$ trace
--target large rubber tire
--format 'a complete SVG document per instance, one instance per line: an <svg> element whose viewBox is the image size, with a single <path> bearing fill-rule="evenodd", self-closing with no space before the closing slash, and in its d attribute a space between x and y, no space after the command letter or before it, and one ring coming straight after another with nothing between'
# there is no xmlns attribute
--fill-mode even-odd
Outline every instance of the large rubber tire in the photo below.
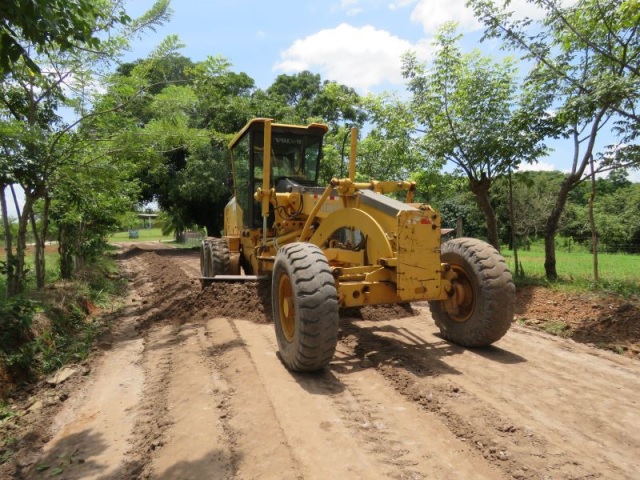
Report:
<svg viewBox="0 0 640 480"><path fill-rule="evenodd" d="M211 277L218 275L227 275L231 274L230 255L227 241L225 239L213 238L209 240L210 264L209 272Z"/></svg>
<svg viewBox="0 0 640 480"><path fill-rule="evenodd" d="M471 238L457 238L444 243L441 252L441 261L449 264L458 275L458 279L452 283L464 292L464 301L460 303L458 313L447 312L444 301L429 301L432 316L443 337L459 345L470 347L481 347L490 345L504 336L513 322L515 305L515 286L510 272L503 258L496 249L486 242Z"/></svg>
<svg viewBox="0 0 640 480"><path fill-rule="evenodd" d="M296 242L282 247L276 255L272 279L272 296L273 316L280 355L283 362L288 369L299 372L309 372L321 370L329 364L335 352L338 332L338 302L335 281L326 258L321 249L310 243Z"/></svg>

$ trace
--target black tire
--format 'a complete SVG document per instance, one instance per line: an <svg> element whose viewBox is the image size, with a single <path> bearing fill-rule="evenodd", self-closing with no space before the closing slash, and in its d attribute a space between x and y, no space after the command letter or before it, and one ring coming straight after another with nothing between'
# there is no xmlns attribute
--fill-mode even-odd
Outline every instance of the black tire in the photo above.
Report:
<svg viewBox="0 0 640 480"><path fill-rule="evenodd" d="M227 275L231 274L230 255L227 241L225 239L213 238L209 240L210 263L209 272L211 277L218 275Z"/></svg>
<svg viewBox="0 0 640 480"><path fill-rule="evenodd" d="M272 297L273 315L278 345L281 358L286 367L292 371L305 372L322 370L332 359L336 349L338 329L338 303L336 286L326 258L321 249L309 243L297 242L282 247L276 255L272 279Z"/></svg>
<svg viewBox="0 0 640 480"><path fill-rule="evenodd" d="M459 302L457 311L447 310L447 302L439 301L429 302L432 316L443 337L461 346L474 347L488 346L504 336L513 322L515 305L515 286L510 272L503 258L496 249L489 244L480 240L469 238L456 238L444 243L441 252L441 261L450 264L452 269L458 273L458 280L454 280L454 286L464 292L464 301Z"/></svg>

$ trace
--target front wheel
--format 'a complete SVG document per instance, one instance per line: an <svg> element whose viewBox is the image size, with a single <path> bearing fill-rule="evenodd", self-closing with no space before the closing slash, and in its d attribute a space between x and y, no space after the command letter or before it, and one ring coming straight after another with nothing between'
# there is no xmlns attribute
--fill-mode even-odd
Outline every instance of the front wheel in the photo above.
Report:
<svg viewBox="0 0 640 480"><path fill-rule="evenodd" d="M509 329L514 317L515 301L515 286L510 272L503 258L495 248L483 241L470 238L457 238L444 243L441 252L441 261L449 264L456 277L452 282L453 290L449 300L429 302L432 316L443 337L459 345L470 347L488 346L503 337Z"/></svg>
<svg viewBox="0 0 640 480"><path fill-rule="evenodd" d="M335 352L338 330L338 306L336 286L326 258L321 249L310 243L298 242L286 245L279 250L275 259L272 281L272 296L273 314L277 340L281 358L286 367L293 371L315 371L323 369L331 360Z"/></svg>

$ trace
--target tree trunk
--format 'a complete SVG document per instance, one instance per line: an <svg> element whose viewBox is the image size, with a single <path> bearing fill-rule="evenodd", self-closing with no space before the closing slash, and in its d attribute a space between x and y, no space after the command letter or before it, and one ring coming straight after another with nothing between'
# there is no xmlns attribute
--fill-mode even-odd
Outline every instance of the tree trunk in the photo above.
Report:
<svg viewBox="0 0 640 480"><path fill-rule="evenodd" d="M471 190L475 195L481 210L484 213L486 221L488 236L488 241L496 250L500 251L500 244L498 236L497 219L488 194L489 189L491 185L491 180L484 176L480 180L474 179L470 179L470 184Z"/></svg>
<svg viewBox="0 0 640 480"><path fill-rule="evenodd" d="M545 237L545 262L544 264L546 277L550 280L556 280L558 277L556 268L555 245L555 237L561 216L567 201L568 195L579 179L572 175L568 175L562 183L554 206L546 222Z"/></svg>
<svg viewBox="0 0 640 480"><path fill-rule="evenodd" d="M44 249L40 248L41 243L34 212L32 211L30 215L30 220L34 237L34 261L36 280L36 285L38 290L42 290L44 287Z"/></svg>
<svg viewBox="0 0 640 480"><path fill-rule="evenodd" d="M71 250L70 239L67 225L60 225L58 231L58 250L60 257L60 275L62 279L71 279L73 272L73 258Z"/></svg>
<svg viewBox="0 0 640 480"><path fill-rule="evenodd" d="M49 215L49 209L51 201L48 195L44 199L44 206L41 219L40 230L38 228L33 210L31 212L30 217L33 233L34 235L35 263L36 285L38 290L44 289L46 280L46 259L45 255L46 241L48 231Z"/></svg>
<svg viewBox="0 0 640 480"><path fill-rule="evenodd" d="M16 260L13 251L13 240L11 232L11 226L9 221L7 204L5 194L7 186L5 185L0 185L0 206L2 215L4 231L4 236L6 255L6 296L10 297L16 294L15 264Z"/></svg>
<svg viewBox="0 0 640 480"><path fill-rule="evenodd" d="M14 295L16 295L24 292L26 280L25 258L26 246L26 238L28 229L29 219L33 208L34 198L30 192L25 191L25 202L20 216L19 216L17 241L16 250L15 275L15 291Z"/></svg>
<svg viewBox="0 0 640 480"><path fill-rule="evenodd" d="M594 205L596 194L596 181L594 169L593 155L590 160L591 174L591 193L589 201L589 217L592 236L593 271L594 273L594 281L597 285L599 281L598 260L598 241L597 232L594 215Z"/></svg>
<svg viewBox="0 0 640 480"><path fill-rule="evenodd" d="M515 214L514 210L513 187L511 169L509 171L508 183L509 187L509 220L511 224L510 227L512 248L514 253L515 271L515 275L519 277L520 273L518 259L518 254L517 237L515 229Z"/></svg>
<svg viewBox="0 0 640 480"><path fill-rule="evenodd" d="M600 124L607 108L601 108L597 113L592 122L585 151L581 159L578 158L579 154L580 145L583 140L580 139L579 128L576 127L573 132L574 146L574 156L572 173L566 177L562 183L553 209L547 220L545 235L545 271L547 279L555 281L558 277L556 268L555 247L555 237L561 216L566 204L569 192L578 184L583 175L587 165L593 154L593 150Z"/></svg>

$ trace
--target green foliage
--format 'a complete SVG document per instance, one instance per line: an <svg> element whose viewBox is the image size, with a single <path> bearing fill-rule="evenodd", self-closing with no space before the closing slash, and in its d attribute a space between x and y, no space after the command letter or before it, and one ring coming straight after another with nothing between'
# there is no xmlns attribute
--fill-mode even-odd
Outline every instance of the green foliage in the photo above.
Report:
<svg viewBox="0 0 640 480"><path fill-rule="evenodd" d="M628 182L620 181L620 176L610 174L609 178L602 178L597 180L597 193L594 206L594 214L600 250L634 253L640 252L640 246L638 242L640 238L640 184L632 184ZM576 201L570 203L567 208L559 231L562 235L571 237L577 241L591 244L591 231L588 215L588 206L584 198L576 195ZM587 196L591 193L584 190L583 195Z"/></svg>
<svg viewBox="0 0 640 480"><path fill-rule="evenodd" d="M491 178L507 173L509 169L515 169L521 161L535 161L545 150L540 137L531 132L534 116L545 106L536 104L537 99L528 92L529 96L518 97L515 62L510 57L498 62L482 56L478 49L464 55L457 45L462 36L456 34L454 24L446 24L437 35L434 44L438 51L431 67L419 64L413 54L405 55L403 62L403 74L408 80L408 86L413 95L413 109L418 121L426 129L421 143L427 155L442 161L450 161L463 173L471 179L479 179L485 176Z"/></svg>
<svg viewBox="0 0 640 480"><path fill-rule="evenodd" d="M503 227L500 231L502 243L511 243L511 229L513 228L520 244L524 246L544 233L549 212L553 209L557 196L557 192L564 178L563 173L556 171L551 172L520 172L512 174L514 214L514 225L511 225L509 214L509 189L508 178L504 177L497 180L492 187L492 197L499 222Z"/></svg>
<svg viewBox="0 0 640 480"><path fill-rule="evenodd" d="M97 308L113 312L119 305L128 285L126 279L120 278L116 275L117 270L114 262L108 258L101 258L81 271L75 281L66 283L59 289L54 289L47 295L42 297L37 301L25 296L19 296L0 301L0 366L14 381L31 379L53 371L68 363L81 361L87 356L94 338L104 325L96 318L87 319L88 314Z"/></svg>
<svg viewBox="0 0 640 480"><path fill-rule="evenodd" d="M640 38L637 33L640 26L637 0L614 0L603 2L596 0L580 0L570 3L542 0L531 1L545 13L541 20L516 18L509 5L489 0L470 0L469 4L486 27L485 37L502 39L507 47L525 52L525 58L532 61L534 66L527 81L553 101L554 113L551 123L556 125L547 132L551 136L568 138L574 150L571 170L559 188L555 205L549 214L546 226L547 247L546 274L551 279L557 277L556 262L553 243L569 193L585 179L587 169L595 158L597 172L638 164L638 137L640 130L638 83L640 79ZM618 148L606 147L598 152L596 148L596 140L606 127L617 133Z"/></svg>
<svg viewBox="0 0 640 480"><path fill-rule="evenodd" d="M546 130L537 126L545 124L540 119L548 101L533 88L529 88L523 93L518 93L515 63L509 58L496 62L480 55L478 50L463 55L458 45L460 38L456 33L454 24L445 24L436 36L434 43L437 54L429 67L418 62L414 53L403 57L403 74L408 80L408 87L412 95L412 110L424 132L420 140L420 147L429 158L441 163L452 162L458 172L465 175L485 217L489 242L499 249L496 217L489 196L491 185L494 179L517 168L521 162L533 162L547 150L542 142Z"/></svg>
<svg viewBox="0 0 640 480"><path fill-rule="evenodd" d="M411 173L419 171L424 173L437 171L442 166L440 162L433 162L433 157L426 156L420 149L415 137L416 129L414 117L408 102L403 101L393 94L384 93L379 95L370 94L363 99L363 107L368 113L368 118L372 126L369 132L358 144L358 164L357 173L361 175L366 182L371 179L386 180L406 180Z"/></svg>
<svg viewBox="0 0 640 480"><path fill-rule="evenodd" d="M571 331L570 326L566 323L562 321L558 320L550 320L552 321L545 322L543 327L544 331L554 335L567 338L571 336Z"/></svg>
<svg viewBox="0 0 640 480"><path fill-rule="evenodd" d="M78 0L71 2L64 0L16 0L9 2L3 2L0 12L0 73L5 73L12 69L21 58L33 72L40 72L29 46L34 45L38 52L49 51L66 51L79 47L94 49L100 48L101 39L98 32L116 23L126 24L130 22L120 2L98 2L89 0ZM113 8L104 8L106 3Z"/></svg>
<svg viewBox="0 0 640 480"><path fill-rule="evenodd" d="M254 112L257 116L270 116L284 123L304 124L313 121L319 120L334 127L348 123L355 125L361 125L366 119L366 113L360 109L360 99L357 93L352 88L328 80L322 81L319 74L314 74L308 71L304 71L293 75L282 74L278 76L264 94L259 93L255 95L253 103L255 107ZM260 104L265 100L271 111L265 111Z"/></svg>
<svg viewBox="0 0 640 480"><path fill-rule="evenodd" d="M0 140L0 147L5 155L0 156L0 194L5 200L6 183L18 183L25 192L25 200L19 220L16 254L11 256L16 268L7 269L7 286L9 295L19 294L26 286L25 255L26 236L33 215L37 213L41 216L34 232L35 237L44 240L48 234L50 206L73 200L77 208L63 211L56 217L65 225L58 229L63 250L71 229L88 231L93 225L102 224L112 211L103 200L91 213L94 218L90 221L79 220L79 209L90 210L92 205L77 206L83 201L95 201L97 196L119 198L122 185L109 192L88 189L106 187L108 182L92 181L88 188L78 180L89 164L104 160L105 151L120 148L109 136L113 130L100 123L102 117L114 112L124 104L135 99L140 92L140 82L122 85L118 98L104 109L86 113L87 105L102 106L93 102L94 93L92 83L113 58L121 53L131 38L145 28L156 25L166 19L168 0L159 0L143 18L123 27L130 19L123 13L120 0L107 0L90 3L83 1L68 3L66 7L56 0L46 8L43 2L30 2L34 10L28 10L26 1L15 3L16 11L27 14L24 20L36 22L45 37L50 30L45 26L51 21L60 21L59 25L51 30L55 35L64 34L69 44L58 38L46 38L47 45L37 44L44 48L33 50L36 59L47 64L47 71L38 72L25 63L34 62L30 59L18 60L12 67L7 81L0 83L0 131L10 134ZM35 270L38 288L45 287L43 241L36 241L36 255L43 260L35 262ZM80 118L74 123L66 125L57 114L58 108L72 106ZM93 252L100 249L100 232L94 232L92 238L82 243ZM72 30L86 26L91 29L91 38L75 38ZM114 155L109 165L116 171L126 169L113 160L127 157ZM69 265L68 257L76 253L66 250L62 267ZM33 210L40 201L44 204L38 212ZM63 268L63 276L70 276L69 268ZM80 42L87 48L72 48ZM64 20L55 15L69 16ZM4 31L0 22L0 35ZM100 215L100 221L92 221ZM24 36L27 31L17 32ZM29 42L28 35L23 38Z"/></svg>
<svg viewBox="0 0 640 480"><path fill-rule="evenodd" d="M21 378L28 378L32 371L32 363L36 350L31 329L35 313L41 310L39 303L22 296L17 296L0 303L0 364L12 377Z"/></svg>

